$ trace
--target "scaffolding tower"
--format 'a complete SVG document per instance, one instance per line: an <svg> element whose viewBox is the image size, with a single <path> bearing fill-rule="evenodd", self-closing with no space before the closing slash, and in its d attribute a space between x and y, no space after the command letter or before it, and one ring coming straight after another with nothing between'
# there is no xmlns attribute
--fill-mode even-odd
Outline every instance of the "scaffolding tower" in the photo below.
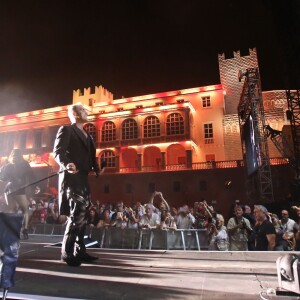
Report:
<svg viewBox="0 0 300 300"><path fill-rule="evenodd" d="M290 120L292 137L293 144L294 160L294 166L296 173L296 179L299 180L300 170L300 90L290 91L292 90L287 90L286 92L288 105L287 118Z"/></svg>
<svg viewBox="0 0 300 300"><path fill-rule="evenodd" d="M238 108L238 113L241 136L244 163L247 166L245 141L243 137L244 126L249 117L251 116L253 121L254 140L256 147L256 152L258 163L258 168L256 172L247 177L247 192L249 200L257 199L262 203L274 202L272 181L268 143L267 139L268 139L267 133L265 127L265 119L261 88L260 77L258 68L248 68L244 74L241 70L239 73L239 79L240 81L245 78Z"/></svg>

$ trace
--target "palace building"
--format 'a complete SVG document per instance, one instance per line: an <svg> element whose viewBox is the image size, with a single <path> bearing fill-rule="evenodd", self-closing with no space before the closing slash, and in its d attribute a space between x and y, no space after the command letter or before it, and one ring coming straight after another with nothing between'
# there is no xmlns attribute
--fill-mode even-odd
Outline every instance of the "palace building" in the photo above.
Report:
<svg viewBox="0 0 300 300"><path fill-rule="evenodd" d="M242 149L237 109L243 85L238 79L238 71L258 67L256 49L249 49L249 55L241 56L239 51L233 53L233 58L226 58L224 54L219 55L220 82L208 86L189 88L173 91L161 92L128 98L114 99L113 94L102 86L74 91L72 103L81 102L89 112L89 121L84 127L93 137L97 147L97 155L99 162L105 160L107 165L106 173L100 183L96 183L95 178L90 179L96 187L95 197L109 201L117 201L116 197L121 197L126 202L137 200L146 201L149 193L153 190L160 190L178 203L199 201L201 197L220 202L220 197L233 200L239 197L247 198L246 192L241 188L243 175ZM61 125L68 124L67 105L0 117L0 152L1 166L5 163L10 152L14 148L22 149L25 157L33 167L56 171L58 167L52 156L53 143L58 129ZM285 91L264 91L262 95L265 111L266 121L273 129L282 130L283 126L288 124L285 113L287 106ZM287 165L285 161L270 140L269 144L271 165ZM240 181L233 193L226 196L229 186L224 188L224 182L235 182ZM215 169L226 170L228 175L218 175ZM222 185L220 194L211 194L212 190L219 189ZM215 175L207 175L212 169ZM120 189L118 193L114 190L118 187ZM195 185L191 186L194 179ZM234 174L229 172L239 172Z"/></svg>

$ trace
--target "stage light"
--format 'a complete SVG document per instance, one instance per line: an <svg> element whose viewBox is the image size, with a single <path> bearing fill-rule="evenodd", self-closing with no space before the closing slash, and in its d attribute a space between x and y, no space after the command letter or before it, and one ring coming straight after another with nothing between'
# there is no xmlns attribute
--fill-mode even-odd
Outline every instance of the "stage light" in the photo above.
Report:
<svg viewBox="0 0 300 300"><path fill-rule="evenodd" d="M279 289L277 289L276 294L279 295L295 296L299 296L300 292L300 261L298 256L294 254L287 254L280 257L276 260Z"/></svg>
<svg viewBox="0 0 300 300"><path fill-rule="evenodd" d="M231 187L232 181L230 180L225 180L224 182L224 186L227 190L228 189Z"/></svg>

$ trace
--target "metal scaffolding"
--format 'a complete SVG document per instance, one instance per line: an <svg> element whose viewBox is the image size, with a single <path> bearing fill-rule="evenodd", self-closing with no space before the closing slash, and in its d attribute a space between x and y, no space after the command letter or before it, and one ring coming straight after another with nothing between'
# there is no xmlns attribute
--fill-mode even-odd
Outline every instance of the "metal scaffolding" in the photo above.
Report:
<svg viewBox="0 0 300 300"><path fill-rule="evenodd" d="M287 116L290 121L293 144L294 156L294 166L296 173L296 179L299 179L300 171L300 90L297 90L293 91L287 90L286 93L287 97L288 107Z"/></svg>
<svg viewBox="0 0 300 300"><path fill-rule="evenodd" d="M238 107L238 113L241 136L242 144L243 158L246 166L247 163L246 158L246 152L245 141L243 137L244 126L249 117L251 116L253 121L254 141L255 141L258 166L257 172L254 173L247 178L247 190L249 198L255 198L261 202L274 202L272 180L268 144L267 140L268 138L266 131L264 109L263 105L259 71L258 68L248 68L244 74L241 70L239 73L239 79L240 81L245 78L244 84Z"/></svg>
<svg viewBox="0 0 300 300"><path fill-rule="evenodd" d="M283 158L287 158L291 167L294 169L292 170L297 170L297 165L293 151L293 150L286 137L283 133L282 131L276 130L272 128L268 125L265 127L267 135L271 140L275 146L282 156Z"/></svg>

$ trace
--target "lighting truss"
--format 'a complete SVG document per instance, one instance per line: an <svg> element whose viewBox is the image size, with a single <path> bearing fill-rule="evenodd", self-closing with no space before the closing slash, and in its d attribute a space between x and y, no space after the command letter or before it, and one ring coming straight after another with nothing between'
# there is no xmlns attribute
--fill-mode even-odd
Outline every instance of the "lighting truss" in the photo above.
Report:
<svg viewBox="0 0 300 300"><path fill-rule="evenodd" d="M252 175L248 180L252 181L252 184L247 186L252 190L247 192L255 197L259 197L261 202L274 202L272 181L269 152L267 139L267 135L265 123L265 119L260 80L260 77L258 68L248 68L245 73L239 72L239 81L244 77L245 79L241 96L238 108L238 114L241 134L243 157L246 165L246 150L242 136L244 126L250 114L251 114L253 121L255 143L257 146L257 153L259 164L258 171ZM258 188L258 191L253 190Z"/></svg>
<svg viewBox="0 0 300 300"><path fill-rule="evenodd" d="M295 167L297 179L299 179L300 171L300 90L292 91L288 90L286 91L288 106L289 112L289 116L291 127L292 138L293 142L295 163Z"/></svg>

